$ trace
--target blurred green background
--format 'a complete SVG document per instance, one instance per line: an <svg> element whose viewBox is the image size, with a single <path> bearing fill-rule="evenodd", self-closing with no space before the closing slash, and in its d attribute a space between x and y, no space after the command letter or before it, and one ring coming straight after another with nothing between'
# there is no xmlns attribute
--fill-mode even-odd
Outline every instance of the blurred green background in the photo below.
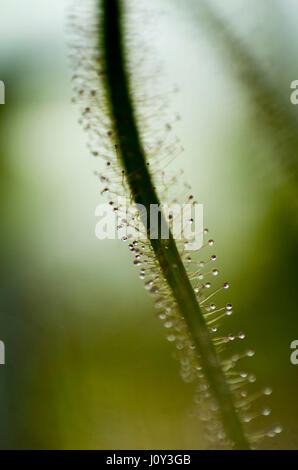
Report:
<svg viewBox="0 0 298 470"><path fill-rule="evenodd" d="M86 136L77 123L78 113L73 105L65 33L65 2L60 0L26 1L1 2L0 31L0 78L6 84L6 104L0 107L1 276L0 335L6 346L6 365L0 367L0 448L43 449L187 449L208 447L200 424L191 414L192 386L183 383L161 324L157 320L152 301L144 290L126 246L116 241L98 241L95 236L95 208L103 200L93 171L97 166L85 147ZM274 391L270 401L273 416L260 420L260 426L280 422L285 430L279 438L263 442L263 447L298 448L298 367L290 363L290 342L298 338L297 291L298 234L296 173L298 156L297 136L298 110L290 101L290 83L297 78L298 10L296 1L211 1L219 24L199 0L153 1L152 8L161 10L153 45L160 55L165 79L169 86L178 85L180 90L170 106L182 116L175 130L186 150L174 163L174 167L182 167L198 201L204 204L204 222L216 241L217 264L223 279L231 283L228 299L233 302L235 315L228 323L227 330L247 332L247 344L257 352L246 367L257 375L256 387L271 385ZM234 35L234 51L229 41L222 40L225 33ZM246 52L255 60L248 63Z"/></svg>

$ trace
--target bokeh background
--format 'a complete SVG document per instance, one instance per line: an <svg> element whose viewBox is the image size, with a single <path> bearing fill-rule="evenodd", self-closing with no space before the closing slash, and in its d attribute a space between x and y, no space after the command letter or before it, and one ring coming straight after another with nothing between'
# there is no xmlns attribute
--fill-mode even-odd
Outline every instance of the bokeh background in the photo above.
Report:
<svg viewBox="0 0 298 470"><path fill-rule="evenodd" d="M95 208L103 200L93 171L98 166L85 147L86 137L77 122L78 114L71 102L71 71L68 64L65 30L65 8L70 3L59 0L2 1L0 20L0 78L6 84L6 104L0 107L1 276L0 335L6 346L6 366L0 366L0 448L5 449L187 449L208 447L200 424L192 415L192 385L182 383L172 349L156 316L152 301L144 290L126 246L118 241L98 241L95 236ZM173 165L183 169L197 199L204 204L204 222L216 240L216 252L222 279L231 282L228 299L234 303L235 316L229 322L229 330L247 332L247 342L257 353L246 367L257 375L257 387L271 385L274 391L270 401L272 416L260 419L260 425L282 423L284 430L280 437L262 443L265 448L298 448L298 367L290 363L290 342L298 338L297 295L298 230L297 217L298 109L290 101L290 83L297 78L298 8L296 0L232 0L203 2L198 0L151 0L152 8L161 12L156 22L157 32L152 40L163 66L165 81L181 91L172 98L171 106L182 117L175 129L185 149Z"/></svg>

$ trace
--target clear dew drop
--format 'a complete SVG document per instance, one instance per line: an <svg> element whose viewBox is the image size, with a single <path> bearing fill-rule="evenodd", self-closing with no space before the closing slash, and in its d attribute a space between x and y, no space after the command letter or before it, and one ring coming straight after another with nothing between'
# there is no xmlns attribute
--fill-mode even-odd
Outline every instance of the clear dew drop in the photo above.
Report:
<svg viewBox="0 0 298 470"><path fill-rule="evenodd" d="M243 417L243 421L246 423L249 423L252 419L252 417L248 415L247 415Z"/></svg>
<svg viewBox="0 0 298 470"><path fill-rule="evenodd" d="M152 286L153 284L153 282L154 281L150 280L146 282L145 285L145 289L149 290Z"/></svg>
<svg viewBox="0 0 298 470"><path fill-rule="evenodd" d="M159 312L158 317L160 320L165 320L166 318L166 314L164 313L160 313Z"/></svg>
<svg viewBox="0 0 298 470"><path fill-rule="evenodd" d="M159 292L159 288L157 287L152 287L150 290L150 294L153 295L157 295Z"/></svg>
<svg viewBox="0 0 298 470"><path fill-rule="evenodd" d="M281 425L276 425L273 429L273 430L275 434L279 434L281 433L283 429Z"/></svg>
<svg viewBox="0 0 298 470"><path fill-rule="evenodd" d="M171 334L167 336L167 340L170 342L174 342L176 338L174 334Z"/></svg>
<svg viewBox="0 0 298 470"><path fill-rule="evenodd" d="M139 279L144 279L145 277L145 269L141 269L140 272L139 277L141 278Z"/></svg>
<svg viewBox="0 0 298 470"><path fill-rule="evenodd" d="M255 351L251 349L250 349L246 352L246 356L249 357L253 357L255 355Z"/></svg>
<svg viewBox="0 0 298 470"><path fill-rule="evenodd" d="M248 377L248 381L251 383L254 383L256 380L256 376L254 374L250 374Z"/></svg>
<svg viewBox="0 0 298 470"><path fill-rule="evenodd" d="M264 416L269 416L271 413L271 409L268 407L266 407L262 409L261 414Z"/></svg>

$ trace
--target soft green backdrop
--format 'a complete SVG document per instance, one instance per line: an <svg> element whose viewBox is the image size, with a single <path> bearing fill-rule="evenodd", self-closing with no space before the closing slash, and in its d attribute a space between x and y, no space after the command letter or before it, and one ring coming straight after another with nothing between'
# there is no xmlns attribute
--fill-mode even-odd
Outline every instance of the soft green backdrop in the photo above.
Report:
<svg viewBox="0 0 298 470"><path fill-rule="evenodd" d="M183 383L150 299L144 290L126 246L117 241L98 241L95 236L95 208L102 200L93 171L98 166L85 147L86 137L77 124L78 113L71 103L71 90L65 34L65 3L60 0L1 1L0 32L0 78L6 83L6 104L0 107L1 276L0 335L6 346L6 366L0 366L0 448L140 448L203 448L207 446L199 423L191 415L192 387ZM163 63L165 82L180 89L170 106L183 117L175 129L186 150L174 163L174 167L183 167L197 199L204 204L204 219L216 241L217 264L224 280L229 280L232 287L227 298L234 303L235 316L229 322L228 330L247 332L247 344L256 350L256 356L246 366L257 375L256 386L272 385L274 392L270 401L273 412L267 424L281 422L285 431L277 440L264 442L264 447L298 448L297 400L298 368L290 364L290 342L298 338L297 295L298 230L297 225L297 190L283 153L283 138L279 139L278 129L268 127L244 80L238 79L241 66L230 57L202 16L199 1L154 1L151 6L163 10L157 21L158 33L153 41ZM268 82L272 83L295 128L298 123L298 110L289 101L291 81L297 79L298 7L295 1L224 1L211 2L257 60ZM292 156L297 161L298 149L293 143Z"/></svg>

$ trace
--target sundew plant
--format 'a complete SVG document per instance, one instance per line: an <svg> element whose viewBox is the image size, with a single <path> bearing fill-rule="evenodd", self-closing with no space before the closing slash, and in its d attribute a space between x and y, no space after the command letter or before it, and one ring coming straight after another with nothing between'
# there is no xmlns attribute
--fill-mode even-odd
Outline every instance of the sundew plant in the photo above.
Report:
<svg viewBox="0 0 298 470"><path fill-rule="evenodd" d="M206 434L213 448L254 449L264 436L273 437L282 431L279 425L272 426L260 419L255 427L255 418L270 415L270 407L263 405L262 396L272 394L268 386L257 392L251 388L256 376L241 369L241 359L254 356L254 351L243 345L244 333L221 335L221 321L227 321L233 310L231 304L222 305L220 292L229 288L228 282L213 282L219 279L213 249L214 241L208 236L208 229L203 230L204 244L195 250L188 250L189 239L175 239L171 229L173 224L172 216L161 211L159 226L169 226L169 236L163 239L159 229L157 238L150 237L150 206L157 205L191 204L194 208L197 202L188 185L182 182L181 174L174 175L168 172L168 162L180 152L180 145L174 135L173 122L167 117L166 102L172 97L157 88L155 83L159 70L154 55L138 31L137 24L150 13L150 4L141 1L125 0L89 0L74 3L69 14L71 37L71 53L74 70L73 80L75 93L74 101L79 105L81 116L80 121L89 138L88 143L92 155L101 159L105 164L97 173L101 189L113 210L120 218L119 231L125 227L140 227L141 235L138 239L123 237L134 257L133 261L146 288L154 297L159 317L166 328L168 341L172 342L178 356L183 379L194 384L194 399L198 416L204 421ZM130 202L128 209L119 203L119 197L126 197ZM230 351L230 343L237 343L236 350ZM145 207L146 212L139 211L139 207ZM194 221L190 218L187 222L191 226Z"/></svg>

